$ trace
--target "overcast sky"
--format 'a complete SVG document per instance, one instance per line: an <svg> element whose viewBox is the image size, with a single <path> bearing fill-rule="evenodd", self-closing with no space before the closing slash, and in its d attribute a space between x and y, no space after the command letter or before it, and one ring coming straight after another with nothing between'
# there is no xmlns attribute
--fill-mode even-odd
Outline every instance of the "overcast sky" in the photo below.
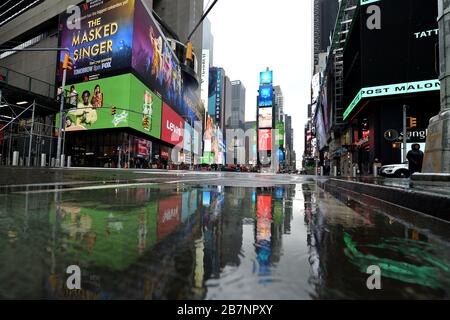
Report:
<svg viewBox="0 0 450 320"><path fill-rule="evenodd" d="M214 53L214 66L223 67L231 80L241 80L247 89L246 114L246 121L254 121L256 117L256 99L259 82L259 73L268 67L274 71L274 85L280 85L283 91L285 102L285 112L293 117L294 137L295 149L297 153L297 160L301 160L304 148L304 129L307 119L307 106L310 101L310 94L312 47L312 0L220 0L209 15L215 40ZM204 0L206 5L209 0Z"/></svg>

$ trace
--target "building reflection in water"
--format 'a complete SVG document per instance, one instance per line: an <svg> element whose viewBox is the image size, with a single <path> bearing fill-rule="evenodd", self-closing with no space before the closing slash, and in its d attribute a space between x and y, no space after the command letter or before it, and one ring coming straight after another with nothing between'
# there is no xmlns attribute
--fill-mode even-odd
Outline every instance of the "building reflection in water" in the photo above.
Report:
<svg viewBox="0 0 450 320"><path fill-rule="evenodd" d="M243 225L251 221L254 225L254 246L257 259L253 272L264 281L270 281L271 267L280 260L283 234L289 234L292 215L292 205L288 205L289 192L284 188L257 189L213 186L172 189L147 188L86 191L29 194L22 196L8 196L0 206L0 257L3 262L0 268L0 298L64 299L204 299L207 294L207 282L212 279L219 279L226 268L239 268L243 257ZM71 265L81 266L82 274L82 290L66 290L66 268Z"/></svg>

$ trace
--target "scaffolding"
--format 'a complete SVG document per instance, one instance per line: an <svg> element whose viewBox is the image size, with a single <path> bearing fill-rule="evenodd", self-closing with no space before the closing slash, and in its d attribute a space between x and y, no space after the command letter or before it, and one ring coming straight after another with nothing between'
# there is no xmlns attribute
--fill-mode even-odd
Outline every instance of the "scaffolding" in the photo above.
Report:
<svg viewBox="0 0 450 320"><path fill-rule="evenodd" d="M56 148L58 129L55 125L57 112L56 107L61 98L54 85L45 82L14 71L4 67L0 67L0 166L25 166L32 167L55 166Z"/></svg>

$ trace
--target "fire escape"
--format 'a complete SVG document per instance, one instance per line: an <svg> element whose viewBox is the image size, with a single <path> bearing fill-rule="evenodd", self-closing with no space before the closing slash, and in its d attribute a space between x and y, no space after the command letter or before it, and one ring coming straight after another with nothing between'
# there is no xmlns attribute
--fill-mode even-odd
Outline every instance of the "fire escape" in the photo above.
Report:
<svg viewBox="0 0 450 320"><path fill-rule="evenodd" d="M344 108L343 102L344 92L344 50L348 35L352 25L354 15L358 6L357 4L358 0L341 0L335 28L332 38L329 61L332 62L332 68L334 76L334 102L332 118L334 128L337 129L341 128L345 123L343 118Z"/></svg>

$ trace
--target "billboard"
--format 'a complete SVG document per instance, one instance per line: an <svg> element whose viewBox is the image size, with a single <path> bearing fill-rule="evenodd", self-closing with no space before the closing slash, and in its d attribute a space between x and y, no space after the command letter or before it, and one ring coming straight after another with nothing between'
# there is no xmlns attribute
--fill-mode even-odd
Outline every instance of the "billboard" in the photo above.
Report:
<svg viewBox="0 0 450 320"><path fill-rule="evenodd" d="M190 152L192 151L192 147L193 141L194 131L192 127L189 123L185 122L184 133L184 150Z"/></svg>
<svg viewBox="0 0 450 320"><path fill-rule="evenodd" d="M259 91L258 104L259 107L266 107L273 106L273 87L271 86L266 86L264 87L260 87Z"/></svg>
<svg viewBox="0 0 450 320"><path fill-rule="evenodd" d="M70 85L66 89L76 93L74 100L77 106L68 111L65 121L65 128L67 132L129 127L133 128L156 138L160 138L161 124L161 115L162 103L160 99L131 74L127 74L118 76Z"/></svg>
<svg viewBox="0 0 450 320"><path fill-rule="evenodd" d="M173 145L178 145L183 146L184 138L183 140L184 134L184 129L185 121L171 108L165 103L163 105L162 120L162 124L161 139L164 141Z"/></svg>
<svg viewBox="0 0 450 320"><path fill-rule="evenodd" d="M209 76L210 54L210 50L204 49L203 49L202 54L202 58L201 79L201 99L204 106L205 110L208 110L209 96Z"/></svg>
<svg viewBox="0 0 450 320"><path fill-rule="evenodd" d="M159 242L174 232L178 228L181 223L182 213L182 195L178 195L173 197L161 200L159 203L158 218L157 233Z"/></svg>
<svg viewBox="0 0 450 320"><path fill-rule="evenodd" d="M271 108L260 108L259 111L258 124L260 129L265 129L270 128L271 130L273 123L273 108L269 107Z"/></svg>
<svg viewBox="0 0 450 320"><path fill-rule="evenodd" d="M258 140L259 151L268 151L272 150L272 130L262 129L264 130L259 130L259 142Z"/></svg>
<svg viewBox="0 0 450 320"><path fill-rule="evenodd" d="M271 85L273 82L273 71L265 71L260 73L260 84L263 85Z"/></svg>
<svg viewBox="0 0 450 320"><path fill-rule="evenodd" d="M88 1L80 6L81 18L73 20L73 13L64 12L60 17L60 47L69 48L69 52L73 60L73 70L67 72L67 84L99 79L128 72L131 65L133 34L133 22L134 0L111 0L109 1ZM60 65L63 64L65 51L60 53Z"/></svg>
<svg viewBox="0 0 450 320"><path fill-rule="evenodd" d="M133 40L133 51L131 64L134 71L142 81L161 97L163 101L169 105L179 114L197 120L202 118L203 111L200 107L200 97L189 87L184 84L179 60L173 51L170 44L147 8L142 2L142 0L136 0L136 4Z"/></svg>
<svg viewBox="0 0 450 320"><path fill-rule="evenodd" d="M275 138L277 146L284 146L285 129L285 125L283 121L277 121L276 126L276 138Z"/></svg>
<svg viewBox="0 0 450 320"><path fill-rule="evenodd" d="M214 119L215 123L221 124L221 117L223 105L223 73L222 69L218 68L210 68L209 75L209 95L208 110L208 114Z"/></svg>

